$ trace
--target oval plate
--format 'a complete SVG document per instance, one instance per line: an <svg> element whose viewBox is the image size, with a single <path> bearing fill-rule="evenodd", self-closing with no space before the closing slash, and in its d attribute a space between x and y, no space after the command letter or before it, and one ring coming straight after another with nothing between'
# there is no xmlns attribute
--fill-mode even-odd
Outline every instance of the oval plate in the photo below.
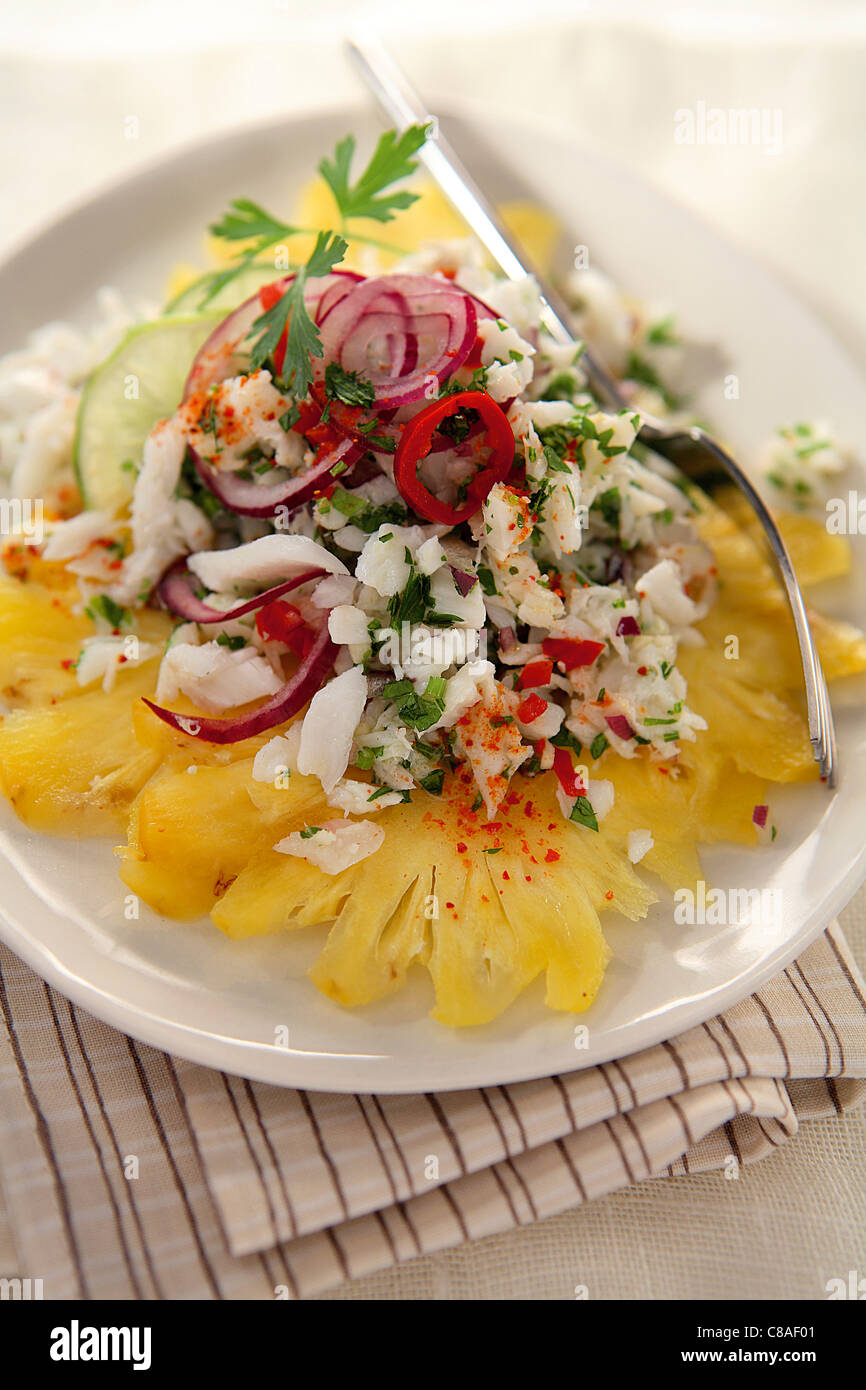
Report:
<svg viewBox="0 0 866 1390"><path fill-rule="evenodd" d="M128 920L108 841L68 841L34 835L0 806L0 845L6 854L0 936L46 980L94 1014L140 1039L203 1064L269 1082L322 1090L377 1093L451 1089L508 1082L576 1069L630 1053L699 1023L748 994L800 952L846 902L862 878L866 791L866 719L861 681L836 698L842 778L834 796L818 785L773 793L776 844L763 849L714 848L703 855L708 879L715 885L776 892L761 920L727 927L675 926L669 895L638 925L604 917L614 958L594 1007L580 1018L545 1011L540 981L496 1024L456 1034L426 1017L433 998L426 976L381 1005L348 1014L318 994L304 973L322 944L319 928L245 943L229 943L209 922L182 924L160 919L143 907L140 920ZM777 282L691 215L625 171L588 154L560 129L463 110L448 121L455 142L494 197L533 196L550 206L597 262L636 296L675 307L685 334L723 349L725 360L697 406L746 459L777 426L812 416L832 420L841 438L857 439L866 413L866 391L853 367L819 323ZM203 226L236 195L285 206L325 152L350 128L371 141L380 129L366 112L345 110L245 130L183 152L102 193L40 234L0 268L4 352L48 318L87 320L96 288L110 283L129 295L156 296L175 261L199 258ZM856 574L824 599L829 610L855 619L866 566L863 544L856 538ZM726 400L722 378L733 372L740 382L739 400ZM507 150L508 169L494 151Z"/></svg>

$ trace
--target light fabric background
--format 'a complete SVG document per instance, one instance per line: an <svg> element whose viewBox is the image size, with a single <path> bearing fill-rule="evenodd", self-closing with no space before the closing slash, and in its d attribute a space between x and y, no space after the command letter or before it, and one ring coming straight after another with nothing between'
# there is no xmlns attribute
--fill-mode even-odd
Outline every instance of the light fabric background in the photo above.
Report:
<svg viewBox="0 0 866 1390"><path fill-rule="evenodd" d="M572 1L438 0L435 6L383 0L304 5L298 0L250 0L242 7L219 0L158 0L119 7L106 0L33 0L26 6L6 7L0 19L0 253L104 183L204 135L287 111L309 109L363 97L339 50L340 31L363 16L377 24L433 104L454 97L565 121L597 150L631 164L771 264L820 312L866 369L866 269L861 230L866 209L863 138L866 127L866 9L855 0L788 3L601 4ZM537 1226L415 1262L335 1291L330 1298L571 1298L579 1284L594 1298L823 1298L827 1279L866 1272L866 1117L804 1127L789 1146L732 1182L716 1175L651 1182ZM781 145L684 146L673 141L676 110L720 106L781 112ZM841 917L861 966L866 966L866 894ZM0 1212L0 1272L15 1267Z"/></svg>

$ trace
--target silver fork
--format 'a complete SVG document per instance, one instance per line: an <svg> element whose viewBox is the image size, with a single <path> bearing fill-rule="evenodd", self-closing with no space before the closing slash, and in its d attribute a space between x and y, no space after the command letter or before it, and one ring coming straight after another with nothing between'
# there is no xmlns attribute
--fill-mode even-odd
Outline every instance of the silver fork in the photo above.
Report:
<svg viewBox="0 0 866 1390"><path fill-rule="evenodd" d="M568 327L569 307L519 251L496 211L439 130L439 124L378 39L366 30L347 40L348 49L363 78L389 119L401 130L412 123L432 125L431 132L417 157L508 279L519 281L532 273L540 288L543 302L542 321L553 340L567 346L575 341ZM803 668L810 738L822 779L832 788L837 782L838 762L835 728L827 686L800 589L785 542L763 500L739 465L708 433L698 426L672 427L642 411L639 439L696 481L718 476L720 470L741 490L759 518L769 544L769 550L792 611ZM621 409L629 406L618 382L590 348L585 348L580 360L595 396L607 405Z"/></svg>

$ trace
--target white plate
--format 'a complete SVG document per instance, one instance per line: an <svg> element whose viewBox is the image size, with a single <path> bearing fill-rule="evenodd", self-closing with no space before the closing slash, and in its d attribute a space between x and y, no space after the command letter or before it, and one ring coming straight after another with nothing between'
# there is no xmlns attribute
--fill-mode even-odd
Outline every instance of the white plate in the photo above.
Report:
<svg viewBox="0 0 866 1390"><path fill-rule="evenodd" d="M454 1033L427 1018L432 993L425 977L382 1005L348 1014L320 996L304 975L324 936L319 928L243 944L229 943L208 921L191 925L160 920L143 907L140 921L124 920L123 895L108 842L73 842L32 835L3 804L0 841L11 864L4 872L1 935L38 973L97 1016L151 1044L230 1072L278 1083L333 1091L400 1092L495 1084L563 1071L624 1055L701 1022L744 996L794 957L848 899L861 879L866 811L866 728L862 684L838 708L842 781L834 796L818 785L773 795L772 816L780 831L776 845L761 850L713 849L704 858L708 879L722 887L777 889L784 905L778 920L723 928L674 926L669 896L639 925L604 917L614 957L597 1001L580 1019L546 1012L539 982L494 1026ZM740 400L725 400L720 373L698 404L745 457L778 425L814 415L832 420L843 438L858 439L866 413L866 391L850 363L816 320L775 281L691 216L623 170L597 161L560 130L465 112L449 121L449 131L495 197L532 193L552 207L599 264L640 297L677 307L684 329L728 354L722 372L739 376ZM378 128L367 113L342 111L245 131L187 151L107 191L50 228L0 268L3 351L19 343L26 331L51 317L84 318L101 283L156 298L174 261L198 257L203 226L235 195L285 203L319 158L349 128L370 139ZM866 559L859 543L857 577L829 597L835 612L856 618ZM575 1048L575 1023L588 1026L588 1047ZM280 1027L289 1027L289 1047L274 1043Z"/></svg>

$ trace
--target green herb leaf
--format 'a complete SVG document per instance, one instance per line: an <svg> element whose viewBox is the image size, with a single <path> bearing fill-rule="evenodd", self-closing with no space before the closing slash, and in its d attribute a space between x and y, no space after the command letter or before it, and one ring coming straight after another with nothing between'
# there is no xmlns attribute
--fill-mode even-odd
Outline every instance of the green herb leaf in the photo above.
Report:
<svg viewBox="0 0 866 1390"><path fill-rule="evenodd" d="M580 742L573 733L563 726L559 731L550 738L551 744L556 747L563 747L571 749L579 756L582 751L582 746Z"/></svg>
<svg viewBox="0 0 866 1390"><path fill-rule="evenodd" d="M408 695L414 694L414 687L411 680L407 679L403 679L390 682L383 687L382 692L382 697L386 699L398 699Z"/></svg>
<svg viewBox="0 0 866 1390"><path fill-rule="evenodd" d="M328 364L325 370L325 395L332 400L338 400L349 406L364 408L371 408L375 401L375 389L372 383L357 373L345 370L334 360Z"/></svg>
<svg viewBox="0 0 866 1390"><path fill-rule="evenodd" d="M370 160L358 179L351 183L351 167L356 145L354 137L349 135L339 142L332 158L324 157L317 168L333 193L342 218L369 218L383 223L392 220L398 211L406 209L417 200L417 195L406 191L385 193L390 186L413 173L418 164L412 157L426 141L429 125L411 125L399 135L395 130L386 131L380 138Z"/></svg>
<svg viewBox="0 0 866 1390"><path fill-rule="evenodd" d="M477 571L477 576L481 584L483 593L488 596L495 596L497 592L494 576L489 568L480 565Z"/></svg>
<svg viewBox="0 0 866 1390"><path fill-rule="evenodd" d="M320 332L307 311L304 295L307 279L325 276L342 260L348 248L346 240L338 234L323 231L318 233L315 246L305 266L299 269L289 287L275 304L255 320L251 332L260 331L250 354L250 370L255 371L269 364L275 376L281 376L283 385L291 385L299 398L306 394L312 379L311 358L323 356ZM273 361L273 356L282 337L288 327L286 350L281 374L277 373Z"/></svg>
<svg viewBox="0 0 866 1390"><path fill-rule="evenodd" d="M439 795L442 793L444 781L444 769L438 768L419 780L419 785L426 791L434 795Z"/></svg>
<svg viewBox="0 0 866 1390"><path fill-rule="evenodd" d="M480 418L478 411L472 408L461 408L442 420L438 427L439 432L451 439L457 444L464 442L473 426Z"/></svg>
<svg viewBox="0 0 866 1390"><path fill-rule="evenodd" d="M357 766L362 770L370 770L377 759L381 757L384 752L384 746L361 746L358 750L355 761Z"/></svg>
<svg viewBox="0 0 866 1390"><path fill-rule="evenodd" d="M599 733L593 740L590 748L590 752L593 759L598 759L609 746L609 741L604 733Z"/></svg>
<svg viewBox="0 0 866 1390"><path fill-rule="evenodd" d="M218 222L211 224L210 231L214 236L229 241L248 241L252 244L229 266L209 276L205 292L198 306L203 307L208 303L243 270L273 245L296 234L299 229L274 217L254 201L247 199L235 199L230 204L230 210Z"/></svg>
<svg viewBox="0 0 866 1390"><path fill-rule="evenodd" d="M367 797L368 802L372 802L394 790L394 789L386 785L382 785Z"/></svg>
<svg viewBox="0 0 866 1390"><path fill-rule="evenodd" d="M597 818L589 800L583 796L578 796L573 807L569 819L597 832L599 828Z"/></svg>
<svg viewBox="0 0 866 1390"><path fill-rule="evenodd" d="M100 618L106 621L114 628L122 626L128 619L129 615L127 610L123 608L107 595L103 594L97 594L90 601L85 609L85 614L94 621Z"/></svg>

